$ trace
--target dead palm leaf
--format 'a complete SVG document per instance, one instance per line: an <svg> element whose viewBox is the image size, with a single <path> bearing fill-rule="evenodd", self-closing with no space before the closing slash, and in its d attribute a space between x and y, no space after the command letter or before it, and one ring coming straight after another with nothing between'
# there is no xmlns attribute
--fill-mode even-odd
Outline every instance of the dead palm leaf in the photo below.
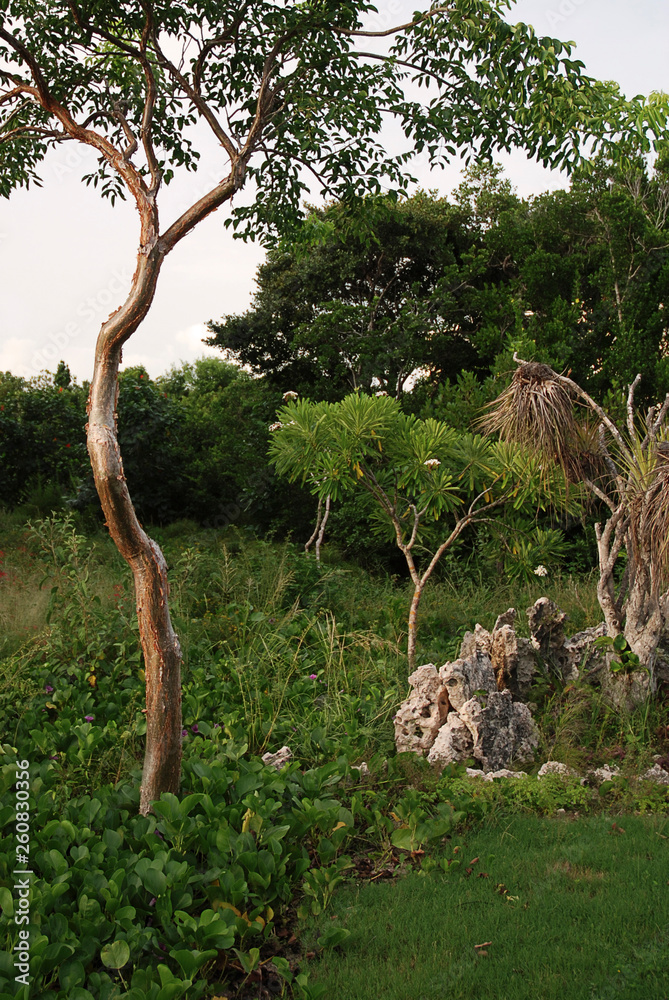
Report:
<svg viewBox="0 0 669 1000"><path fill-rule="evenodd" d="M502 440L517 443L561 467L572 482L582 479L582 471L579 462L579 428L575 416L572 393L553 369L546 365L532 362L519 365L508 388L488 408L488 412L479 423L485 433L498 433Z"/></svg>

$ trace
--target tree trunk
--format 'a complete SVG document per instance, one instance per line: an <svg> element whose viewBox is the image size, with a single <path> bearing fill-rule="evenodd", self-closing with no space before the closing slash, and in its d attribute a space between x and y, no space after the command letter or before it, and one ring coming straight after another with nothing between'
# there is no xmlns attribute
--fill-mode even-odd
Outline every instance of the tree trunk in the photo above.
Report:
<svg viewBox="0 0 669 1000"><path fill-rule="evenodd" d="M411 604L408 625L408 662L410 673L415 670L417 625L417 616L423 588L423 584L417 584L415 588Z"/></svg>
<svg viewBox="0 0 669 1000"><path fill-rule="evenodd" d="M152 301L164 254L156 239L157 219L143 218L141 247L130 293L125 303L103 324L97 341L94 373L89 396L87 433L88 447L96 486L111 537L133 572L141 645L144 657L146 684L146 746L140 797L140 811L144 816L150 811L152 802L164 791L178 792L181 763L181 649L171 624L168 605L167 565L159 546L149 538L138 521L125 479L117 436L118 373L123 344L137 328L146 314Z"/></svg>
<svg viewBox="0 0 669 1000"><path fill-rule="evenodd" d="M665 625L657 582L652 578L651 565L651 553L645 547L633 542L628 546L629 574L629 588L625 608L624 635L631 649L639 658L643 666L648 668L652 677L656 651Z"/></svg>

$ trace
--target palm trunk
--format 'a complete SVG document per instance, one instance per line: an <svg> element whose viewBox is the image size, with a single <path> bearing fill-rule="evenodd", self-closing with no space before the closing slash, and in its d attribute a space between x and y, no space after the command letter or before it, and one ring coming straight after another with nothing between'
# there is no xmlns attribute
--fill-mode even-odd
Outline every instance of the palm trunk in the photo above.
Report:
<svg viewBox="0 0 669 1000"><path fill-rule="evenodd" d="M123 344L139 325L150 307L164 254L154 237L154 220L144 218L142 230L144 253L140 252L131 290L126 302L103 324L97 343L94 373L89 396L87 435L89 452L96 486L111 537L133 573L139 627L146 677L146 746L140 798L140 812L144 815L150 811L152 802L164 791L178 792L181 761L181 685L180 681L181 649L171 624L168 606L167 566L160 548L144 531L137 518L125 479L117 436L116 407L118 392L118 372Z"/></svg>

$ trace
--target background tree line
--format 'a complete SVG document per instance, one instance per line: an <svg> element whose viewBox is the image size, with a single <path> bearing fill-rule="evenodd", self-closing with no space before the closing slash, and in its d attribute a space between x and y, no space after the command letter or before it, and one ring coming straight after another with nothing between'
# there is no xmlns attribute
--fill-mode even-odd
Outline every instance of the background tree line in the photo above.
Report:
<svg viewBox="0 0 669 1000"><path fill-rule="evenodd" d="M521 200L496 165L471 168L450 200L423 192L403 201L370 196L356 215L339 203L313 210L295 236L276 245L259 271L257 292L248 312L210 323L210 344L221 347L225 359L205 359L176 368L154 380L140 367L120 374L119 437L131 494L143 521L163 524L183 518L218 527L230 522L253 527L259 533L308 538L316 510L308 491L277 478L268 461L269 428L287 390L318 401L338 401L354 390L393 395L406 413L439 419L460 431L470 430L484 405L500 393L511 376L513 351L566 372L611 409L623 405L623 388L642 370L639 398L661 398L669 389L669 342L664 314L669 298L669 158L660 156L650 171L642 161L623 172L600 159L575 176L570 189ZM100 510L85 449L87 383L77 386L63 362L55 374L26 379L0 373L0 504L42 513L67 503L95 518ZM492 535L504 547L511 527L517 541L496 558L506 572L519 573L568 555L572 568L586 568L592 558L591 544L574 518L557 523L546 514L537 526L531 510L507 513L501 522L483 526L452 553L451 564L467 555L485 565ZM386 540L370 541L372 515L365 497L345 497L332 511L327 535L350 555L361 551L394 572L404 569Z"/></svg>

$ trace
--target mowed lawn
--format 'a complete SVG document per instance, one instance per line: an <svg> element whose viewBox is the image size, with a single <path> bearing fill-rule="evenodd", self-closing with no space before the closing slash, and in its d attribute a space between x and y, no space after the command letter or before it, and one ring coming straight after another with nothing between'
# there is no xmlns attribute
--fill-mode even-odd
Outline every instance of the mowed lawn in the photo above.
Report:
<svg viewBox="0 0 669 1000"><path fill-rule="evenodd" d="M314 981L327 987L326 995L342 1000L559 1000L669 1000L669 820L665 817L604 817L543 819L519 815L450 841L445 857L462 859L448 871L414 872L397 881L347 885L335 895L332 906L320 920L318 933L340 924L352 933L341 951L327 953L307 965Z"/></svg>

